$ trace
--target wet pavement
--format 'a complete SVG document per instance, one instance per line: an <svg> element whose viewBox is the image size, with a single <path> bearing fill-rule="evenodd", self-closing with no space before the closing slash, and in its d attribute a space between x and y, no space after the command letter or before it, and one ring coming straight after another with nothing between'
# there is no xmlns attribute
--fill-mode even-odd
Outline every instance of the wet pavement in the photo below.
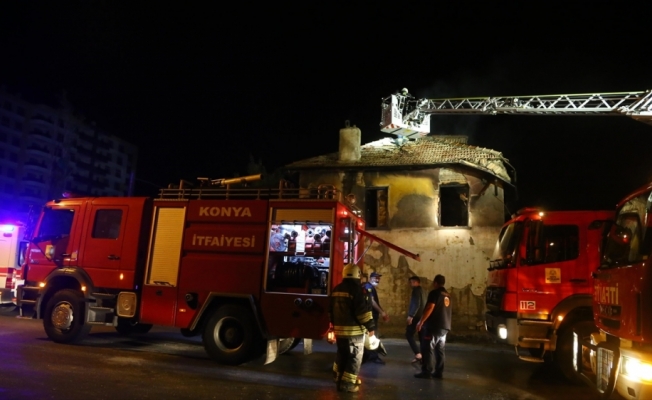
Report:
<svg viewBox="0 0 652 400"><path fill-rule="evenodd" d="M383 339L389 354L385 359L387 365L363 364L361 375L363 384L358 394L338 393L332 381L331 369L336 347L322 341L314 342L314 354L304 356L302 344L267 367L259 360L237 367L221 366L208 359L198 338L183 338L176 329L154 328L149 334L126 338L118 335L111 327L94 327L87 339L79 345L60 345L47 340L40 321L0 316L0 348L2 371L0 375L0 399L227 399L309 399L314 400L362 398L375 399L484 399L488 400L517 399L568 399L579 400L596 398L588 388L567 383L554 369L542 364L533 364L519 361L511 348L489 344L448 343L446 371L443 380L420 380L412 376L419 371L417 366L410 363L412 356L406 342L398 339Z"/></svg>

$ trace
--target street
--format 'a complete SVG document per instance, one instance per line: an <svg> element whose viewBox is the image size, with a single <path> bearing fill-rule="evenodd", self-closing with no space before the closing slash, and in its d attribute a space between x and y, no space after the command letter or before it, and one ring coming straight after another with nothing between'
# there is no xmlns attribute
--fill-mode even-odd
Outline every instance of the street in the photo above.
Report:
<svg viewBox="0 0 652 400"><path fill-rule="evenodd" d="M21 319L11 316L0 316L0 349L3 370L0 379L0 399L7 399L308 399L370 398L379 399L481 399L493 400L512 399L595 399L588 388L568 384L552 369L544 365L519 361L511 348L488 344L448 343L447 348L447 362L444 380L423 380L412 378L417 368L410 364L411 354L405 341L397 339L383 340L389 354L386 365L363 364L361 375L363 384L358 394L338 393L332 380L331 370L335 347L323 341L315 341L313 355L303 355L302 344L266 367L261 360L237 367L221 366L207 358L199 338L185 338L171 328L154 328L149 334L132 337L121 337L110 327L94 327L87 339L78 345L61 345L47 340L41 321Z"/></svg>

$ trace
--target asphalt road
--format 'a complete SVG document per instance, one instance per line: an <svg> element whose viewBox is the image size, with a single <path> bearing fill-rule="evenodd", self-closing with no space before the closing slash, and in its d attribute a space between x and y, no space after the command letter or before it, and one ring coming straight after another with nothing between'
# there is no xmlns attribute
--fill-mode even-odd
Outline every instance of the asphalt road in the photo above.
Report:
<svg viewBox="0 0 652 400"><path fill-rule="evenodd" d="M588 388L568 384L552 369L542 364L532 364L518 360L511 349L500 345L448 343L446 372L443 380L423 380L412 378L418 370L410 364L411 354L405 341L396 339L383 340L389 353L386 365L363 364L361 375L363 386L358 394L338 393L332 381L331 371L335 347L325 342L315 342L313 355L304 355L302 344L266 367L261 360L237 367L220 366L207 358L199 339L182 337L177 330L156 327L148 334L135 337L121 337L110 327L94 328L86 340L78 345L60 345L47 340L40 321L19 319L14 316L0 316L0 399L95 399L193 399L304 399L317 400L358 398L377 399L482 399L491 400L514 399L569 399L578 400L595 398Z"/></svg>

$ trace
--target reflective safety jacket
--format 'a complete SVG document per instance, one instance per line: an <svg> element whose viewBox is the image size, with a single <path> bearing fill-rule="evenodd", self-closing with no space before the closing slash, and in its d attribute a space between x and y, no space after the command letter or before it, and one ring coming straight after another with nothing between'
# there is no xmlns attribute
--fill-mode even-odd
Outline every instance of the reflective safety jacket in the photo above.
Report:
<svg viewBox="0 0 652 400"><path fill-rule="evenodd" d="M375 330L375 325L371 311L371 301L369 296L364 294L360 285L360 281L357 279L346 278L338 285L333 290L330 297L330 308L329 312L331 323L333 324L335 336L340 337L363 335L367 331L371 331Z"/></svg>

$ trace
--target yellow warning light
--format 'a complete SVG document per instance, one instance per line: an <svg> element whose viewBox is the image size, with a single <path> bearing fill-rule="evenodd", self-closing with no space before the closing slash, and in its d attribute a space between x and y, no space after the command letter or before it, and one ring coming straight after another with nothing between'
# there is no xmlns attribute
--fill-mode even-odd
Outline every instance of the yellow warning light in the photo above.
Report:
<svg viewBox="0 0 652 400"><path fill-rule="evenodd" d="M560 314L557 318L559 322L560 321L561 322L562 321L564 317L561 315Z"/></svg>
<svg viewBox="0 0 652 400"><path fill-rule="evenodd" d="M541 211L541 213L540 211L538 215L541 217L545 216L544 215L544 212Z"/></svg>
<svg viewBox="0 0 652 400"><path fill-rule="evenodd" d="M87 290L86 286L82 285L81 287L81 291L84 292Z"/></svg>
<svg viewBox="0 0 652 400"><path fill-rule="evenodd" d="M121 273L119 279L122 280L124 279L124 277L123 273Z"/></svg>
<svg viewBox="0 0 652 400"><path fill-rule="evenodd" d="M39 285L40 288L46 287L44 286L46 285L45 282L40 282Z"/></svg>

